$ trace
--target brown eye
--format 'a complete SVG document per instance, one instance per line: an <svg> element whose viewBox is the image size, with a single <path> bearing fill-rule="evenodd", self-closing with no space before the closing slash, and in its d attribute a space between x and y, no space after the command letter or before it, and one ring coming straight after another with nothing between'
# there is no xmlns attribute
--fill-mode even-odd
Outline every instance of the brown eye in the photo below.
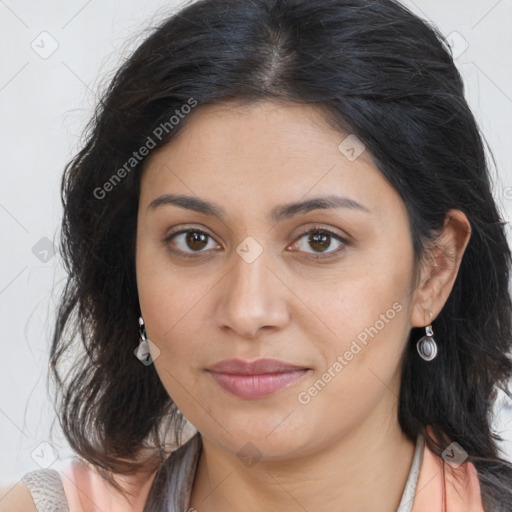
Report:
<svg viewBox="0 0 512 512"><path fill-rule="evenodd" d="M206 244L208 235L201 232L190 231L186 233L185 242L187 246L191 248L195 251L203 249L207 243Z"/></svg>
<svg viewBox="0 0 512 512"><path fill-rule="evenodd" d="M323 253L330 255L340 252L348 242L337 234L327 229L315 228L304 233L298 238L296 244L299 248L301 250L307 253L320 255ZM307 251L308 248L313 249L313 252ZM330 250L328 249L334 246L334 250ZM336 241L338 245L336 246Z"/></svg>
<svg viewBox="0 0 512 512"><path fill-rule="evenodd" d="M172 242L172 244L178 248L178 252L182 252L185 256L192 255L195 253L199 253L207 252L202 249L207 248L209 239L213 240L210 235L200 230L194 229L190 229L188 230L183 230L176 233L173 233L166 238L164 242Z"/></svg>
<svg viewBox="0 0 512 512"><path fill-rule="evenodd" d="M324 252L328 249L331 244L331 235L321 232L316 232L309 235L308 242L312 248L316 251Z"/></svg>

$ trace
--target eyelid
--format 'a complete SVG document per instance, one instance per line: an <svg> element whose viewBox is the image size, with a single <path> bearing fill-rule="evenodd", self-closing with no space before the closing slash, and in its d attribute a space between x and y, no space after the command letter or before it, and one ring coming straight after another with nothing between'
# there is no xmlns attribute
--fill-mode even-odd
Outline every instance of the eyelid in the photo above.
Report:
<svg viewBox="0 0 512 512"><path fill-rule="evenodd" d="M208 233L207 229L199 225L200 227L196 224L189 225L185 224L186 225L181 225L177 228L174 230L172 229L166 233L165 239L169 239L168 238L179 233L190 231L194 230L199 232L203 232L208 235L214 237Z"/></svg>
<svg viewBox="0 0 512 512"><path fill-rule="evenodd" d="M319 231L326 232L339 239L346 244L350 244L350 237L347 235L341 234L336 231L335 232L335 228L327 227L323 225L319 224L314 224L302 228L300 232L295 239L295 241L304 235L309 233L312 231Z"/></svg>

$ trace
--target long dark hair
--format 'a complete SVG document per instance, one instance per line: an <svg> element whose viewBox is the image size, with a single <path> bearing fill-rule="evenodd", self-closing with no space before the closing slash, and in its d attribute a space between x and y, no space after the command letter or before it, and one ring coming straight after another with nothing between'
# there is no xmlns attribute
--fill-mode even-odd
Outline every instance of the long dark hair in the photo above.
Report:
<svg viewBox="0 0 512 512"><path fill-rule="evenodd" d="M413 441L422 432L430 449L439 455L452 440L462 445L477 469L486 511L512 511L512 465L498 456L497 441L503 441L492 429L492 410L499 388L512 397L506 385L512 374L511 300L508 289L511 256L502 221L491 192L489 167L481 133L464 97L463 83L443 36L394 0L199 0L183 8L156 28L121 67L104 94L89 125L84 147L66 167L62 183L63 216L61 250L69 277L61 298L51 351L51 374L56 380L59 397L58 417L66 437L77 454L96 466L117 489L108 472L123 473L158 468L169 452L163 438L179 444L184 420L161 383L153 366L146 367L133 355L138 343L139 306L135 275L135 238L140 179L146 157L132 155L144 146L155 149L169 142L187 124L187 112L205 105L231 100L248 103L268 99L318 106L332 125L359 137L384 175L399 193L408 211L416 261L420 261L450 208L464 211L473 231L450 296L433 325L441 354L428 365L416 354L415 343L425 330L412 328L403 359L403 372L399 402L399 423L406 436ZM77 339L85 349L63 378L57 369ZM430 425L439 443L425 430Z"/></svg>

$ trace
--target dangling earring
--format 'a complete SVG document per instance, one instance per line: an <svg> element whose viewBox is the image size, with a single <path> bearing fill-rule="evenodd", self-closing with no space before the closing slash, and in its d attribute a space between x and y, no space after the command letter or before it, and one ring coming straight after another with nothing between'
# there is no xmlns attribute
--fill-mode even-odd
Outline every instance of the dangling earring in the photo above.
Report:
<svg viewBox="0 0 512 512"><path fill-rule="evenodd" d="M146 334L144 321L141 315L139 318L139 327L140 341L142 342L146 342Z"/></svg>
<svg viewBox="0 0 512 512"><path fill-rule="evenodd" d="M145 325L141 315L139 318L139 326L140 342L138 347L134 351L136 356L143 364L147 366L153 363L160 355L160 351L157 345L151 341L147 339Z"/></svg>
<svg viewBox="0 0 512 512"><path fill-rule="evenodd" d="M425 327L426 335L421 338L417 343L417 349L420 356L426 361L431 361L436 357L437 353L437 345L433 336L432 324ZM430 315L432 319L432 311Z"/></svg>
<svg viewBox="0 0 512 512"><path fill-rule="evenodd" d="M141 315L139 318L139 326L140 342L138 347L134 351L137 358L146 366L152 363L153 361L150 353L148 341L146 337L145 324Z"/></svg>

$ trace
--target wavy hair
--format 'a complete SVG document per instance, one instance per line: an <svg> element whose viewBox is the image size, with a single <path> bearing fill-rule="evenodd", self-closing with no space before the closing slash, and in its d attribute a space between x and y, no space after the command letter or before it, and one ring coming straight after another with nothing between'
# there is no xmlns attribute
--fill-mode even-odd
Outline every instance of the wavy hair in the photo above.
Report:
<svg viewBox="0 0 512 512"><path fill-rule="evenodd" d="M133 156L151 138L156 149L168 143L187 123L184 106L196 102L195 111L205 105L235 100L245 104L270 99L319 107L333 127L356 135L366 145L378 168L403 199L408 213L416 262L421 260L450 209L462 209L471 224L472 234L451 293L434 323L441 356L426 365L414 348L423 330L412 327L403 357L403 370L399 400L399 425L412 442L422 432L430 449L438 455L454 440L466 450L478 473L485 510L495 512L512 511L512 464L500 457L497 442L503 440L492 428L494 406L499 388L511 397L507 384L512 374L512 305L508 288L511 257L502 220L491 191L490 165L485 152L484 139L465 99L463 83L446 42L440 32L394 0L199 0L187 5L157 26L117 71L98 104L85 133L83 148L67 165L62 180L61 195L64 208L60 249L68 276L60 301L51 347L50 368L57 387L58 418L67 440L78 455L98 468L104 479L120 490L111 475L158 469L169 453L169 444L181 444L181 431L186 422L164 388L153 366L147 368L133 355L138 343L138 318L140 314L135 273L135 241L140 179L147 157ZM62 374L60 370L70 349L74 355L78 349L82 355ZM438 441L430 437L425 428L430 425ZM174 126L170 121L173 115L181 118Z"/></svg>

